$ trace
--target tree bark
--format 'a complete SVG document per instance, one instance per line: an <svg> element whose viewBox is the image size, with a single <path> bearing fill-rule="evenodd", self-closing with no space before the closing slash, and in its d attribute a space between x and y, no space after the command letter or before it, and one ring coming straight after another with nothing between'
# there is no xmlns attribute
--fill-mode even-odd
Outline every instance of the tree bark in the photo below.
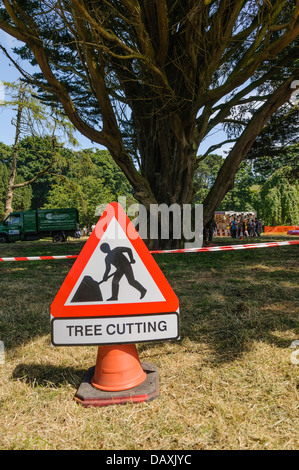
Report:
<svg viewBox="0 0 299 470"><path fill-rule="evenodd" d="M18 105L16 121L16 129L14 143L13 152L13 156L10 174L7 190L5 205L5 212L4 217L6 218L13 211L12 206L14 190L15 189L14 185L16 173L18 156L18 152L19 140L21 129L21 122L23 107L24 90L21 85L19 90L18 97Z"/></svg>
<svg viewBox="0 0 299 470"><path fill-rule="evenodd" d="M186 203L191 203L194 197L193 178L197 166L196 159L196 152L189 143L186 138L184 129L182 125L180 136L176 136L170 118L168 117L161 118L153 116L147 120L143 119L142 126L137 126L140 145L141 161L141 171L146 177L158 204L162 203L171 204L176 203L180 205Z"/></svg>

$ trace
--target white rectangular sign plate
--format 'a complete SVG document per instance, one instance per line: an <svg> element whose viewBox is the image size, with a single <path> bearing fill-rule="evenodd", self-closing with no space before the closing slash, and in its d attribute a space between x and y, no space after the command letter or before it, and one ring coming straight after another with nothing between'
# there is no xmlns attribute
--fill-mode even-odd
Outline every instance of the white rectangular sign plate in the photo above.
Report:
<svg viewBox="0 0 299 470"><path fill-rule="evenodd" d="M52 345L57 346L96 345L134 343L142 342L179 339L179 329L178 312L173 313L153 314L125 316L67 318L54 318L51 323L52 327Z"/></svg>

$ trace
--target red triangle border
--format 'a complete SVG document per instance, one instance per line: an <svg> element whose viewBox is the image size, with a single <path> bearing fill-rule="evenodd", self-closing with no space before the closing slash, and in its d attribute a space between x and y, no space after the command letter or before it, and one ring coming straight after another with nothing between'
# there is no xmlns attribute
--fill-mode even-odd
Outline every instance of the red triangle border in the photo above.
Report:
<svg viewBox="0 0 299 470"><path fill-rule="evenodd" d="M174 312L178 311L179 305L179 301L164 275L130 220L121 206L117 202L112 202L106 207L104 212L68 274L58 292L51 306L50 313L55 318L78 317L94 317L161 313ZM76 305L66 306L65 304L70 294L101 239L113 217L114 216L126 234L150 274L160 290L165 300L160 302L149 302L106 304L84 305ZM129 235L134 233L134 238Z"/></svg>

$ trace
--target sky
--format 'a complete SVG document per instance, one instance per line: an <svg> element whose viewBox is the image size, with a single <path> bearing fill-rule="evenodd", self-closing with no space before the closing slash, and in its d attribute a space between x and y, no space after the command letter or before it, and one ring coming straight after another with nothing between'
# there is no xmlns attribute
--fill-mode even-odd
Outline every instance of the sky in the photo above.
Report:
<svg viewBox="0 0 299 470"><path fill-rule="evenodd" d="M0 106L0 142L1 142L7 145L12 145L14 141L15 129L11 122L13 117L15 116L15 112L7 107ZM4 82L13 82L20 78L20 73L17 69L6 56L2 50L0 50L0 81ZM198 155L203 154L210 146L222 141L226 138L224 133L220 130L214 129L212 135L207 137L207 138L201 145L198 151ZM21 43L4 32L0 29L0 43L12 55L15 60L18 57L12 54L11 49L21 44ZM87 148L94 148L105 149L105 147L95 143L90 140L77 131L75 133L75 137L79 144L76 150ZM25 64L23 60L20 65L28 72L37 72L37 67L32 67L29 63ZM228 146L223 146L222 149L217 149L217 153L223 155ZM0 82L0 103L3 98L2 94L3 87ZM4 90L4 100L5 98L5 88Z"/></svg>
<svg viewBox="0 0 299 470"><path fill-rule="evenodd" d="M15 128L11 123L12 118L15 116L15 112L7 107L0 106L0 141L7 145L12 145L14 141ZM3 82L13 82L20 78L21 74L8 58L6 56L3 51L0 50L0 80ZM20 44L19 42L2 31L0 29L0 43L11 53L10 49ZM76 131L75 136L80 146L79 148L88 148L95 147L103 149L105 148L92 142L80 133ZM37 67L32 67L28 62L25 66L23 61L21 66L28 72L37 72ZM16 56L13 57L15 60Z"/></svg>

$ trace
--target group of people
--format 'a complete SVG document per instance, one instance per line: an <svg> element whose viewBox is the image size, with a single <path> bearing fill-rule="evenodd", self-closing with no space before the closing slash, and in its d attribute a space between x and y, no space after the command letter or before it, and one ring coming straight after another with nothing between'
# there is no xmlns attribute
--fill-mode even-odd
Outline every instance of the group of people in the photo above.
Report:
<svg viewBox="0 0 299 470"><path fill-rule="evenodd" d="M227 228L232 238L237 238L242 239L245 237L260 237L260 235L263 230L262 224L262 220L257 218L253 219L246 219L242 218L237 219L234 217L228 224ZM203 240L204 246L208 246L212 245L213 235L217 235L217 225L214 217L212 217L203 230Z"/></svg>
<svg viewBox="0 0 299 470"><path fill-rule="evenodd" d="M256 236L260 237L262 230L262 220L257 218L249 220L241 219L237 220L234 218L229 224L228 228L230 232L231 237L234 238L255 237Z"/></svg>
<svg viewBox="0 0 299 470"><path fill-rule="evenodd" d="M75 238L79 238L88 236L88 230L86 226L86 224L84 227L76 231Z"/></svg>

